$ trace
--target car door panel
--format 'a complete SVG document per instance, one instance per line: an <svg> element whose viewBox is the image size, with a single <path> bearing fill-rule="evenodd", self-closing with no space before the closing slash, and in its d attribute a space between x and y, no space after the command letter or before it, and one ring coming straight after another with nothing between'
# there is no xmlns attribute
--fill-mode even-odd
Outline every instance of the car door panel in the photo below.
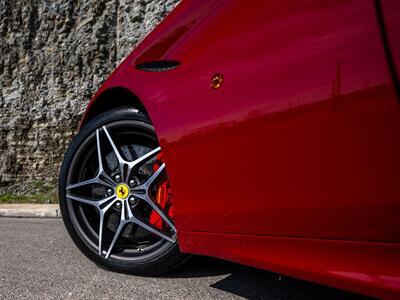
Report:
<svg viewBox="0 0 400 300"><path fill-rule="evenodd" d="M170 75L153 99L158 106L154 121L164 152L176 204L175 217L178 230L370 241L399 241L400 185L400 113L385 54L373 1L296 1L287 6L267 1L256 1L257 11L241 1L200 2L213 8L206 15L189 22L177 45L165 52L164 57L181 60L180 70ZM223 73L224 81L218 90L210 89L210 79L216 73ZM179 81L179 90L173 83ZM201 3L192 1L193 6Z"/></svg>

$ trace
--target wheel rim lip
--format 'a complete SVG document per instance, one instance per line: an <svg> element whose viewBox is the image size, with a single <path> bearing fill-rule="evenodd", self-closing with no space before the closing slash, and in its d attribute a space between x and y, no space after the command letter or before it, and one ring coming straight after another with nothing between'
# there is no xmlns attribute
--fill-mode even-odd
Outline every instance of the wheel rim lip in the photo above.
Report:
<svg viewBox="0 0 400 300"><path fill-rule="evenodd" d="M126 248L118 253L112 253L107 259L103 256L98 255L98 247L97 243L98 239L98 232L94 230L94 229L84 212L83 206L70 200L65 197L66 193L66 187L70 183L76 169L74 165L80 160L83 151L87 150L89 144L95 139L96 131L99 127L106 126L109 130L119 126L131 127L132 132L154 142L155 145L158 145L158 141L155 135L155 132L152 126L143 122L126 119L124 120L112 121L98 126L92 131L87 133L82 142L78 145L73 154L67 169L65 186L63 190L63 199L66 204L66 208L68 216L73 227L80 239L96 256L108 260L125 261L135 261L153 257L167 249L174 246L178 242L172 243L162 239L142 248L146 251L140 251L136 249L130 249ZM86 160L88 160L95 150L91 148L92 154L87 154ZM78 207L81 215L78 217L75 211ZM91 239L86 232L87 229L92 237ZM86 227L86 231L82 226L82 221ZM106 249L102 249L103 255L106 251ZM176 232L172 236L176 238ZM83 219L79 221L79 217ZM119 238L123 235L121 234Z"/></svg>

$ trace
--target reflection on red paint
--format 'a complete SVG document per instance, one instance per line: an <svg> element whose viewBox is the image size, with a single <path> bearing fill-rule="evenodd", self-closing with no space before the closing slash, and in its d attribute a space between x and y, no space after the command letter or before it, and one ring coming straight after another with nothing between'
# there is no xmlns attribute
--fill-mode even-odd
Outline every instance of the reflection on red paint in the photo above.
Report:
<svg viewBox="0 0 400 300"><path fill-rule="evenodd" d="M206 1L184 0L177 8L118 68L93 98L87 111L96 110L96 98L111 87L122 87L131 91L142 101L157 131L174 197L174 215L181 249L186 252L215 256L384 298L395 298L400 295L400 200L400 108L392 80L373 1L363 0L292 1L289 6L275 1L254 1L251 6L240 0L218 0ZM167 72L156 73L136 71L133 67L140 62L158 59L180 61L180 67ZM388 34L394 55L399 53L393 18L387 17ZM223 87L217 90L210 89L210 78L219 71L224 75ZM382 1L383 12L391 11L398 1Z"/></svg>

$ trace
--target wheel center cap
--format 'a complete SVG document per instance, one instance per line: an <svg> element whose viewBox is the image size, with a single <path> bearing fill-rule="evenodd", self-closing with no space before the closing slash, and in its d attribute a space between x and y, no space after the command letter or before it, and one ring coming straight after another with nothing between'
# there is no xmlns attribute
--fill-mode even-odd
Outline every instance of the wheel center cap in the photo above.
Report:
<svg viewBox="0 0 400 300"><path fill-rule="evenodd" d="M116 191L116 195L121 199L126 199L129 193L129 189L127 185L125 184L118 184L115 190Z"/></svg>

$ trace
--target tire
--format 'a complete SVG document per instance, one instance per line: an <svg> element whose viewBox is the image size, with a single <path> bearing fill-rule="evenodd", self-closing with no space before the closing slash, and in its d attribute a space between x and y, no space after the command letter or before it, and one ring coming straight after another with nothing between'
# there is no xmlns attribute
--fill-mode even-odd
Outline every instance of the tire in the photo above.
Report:
<svg viewBox="0 0 400 300"><path fill-rule="evenodd" d="M76 246L90 259L101 267L113 271L145 276L152 276L164 273L180 265L188 257L179 251L173 219L173 201L164 164L155 131L147 117L134 109L125 107L106 112L89 121L79 132L67 150L61 167L59 178L59 198L62 218L68 232Z"/></svg>

